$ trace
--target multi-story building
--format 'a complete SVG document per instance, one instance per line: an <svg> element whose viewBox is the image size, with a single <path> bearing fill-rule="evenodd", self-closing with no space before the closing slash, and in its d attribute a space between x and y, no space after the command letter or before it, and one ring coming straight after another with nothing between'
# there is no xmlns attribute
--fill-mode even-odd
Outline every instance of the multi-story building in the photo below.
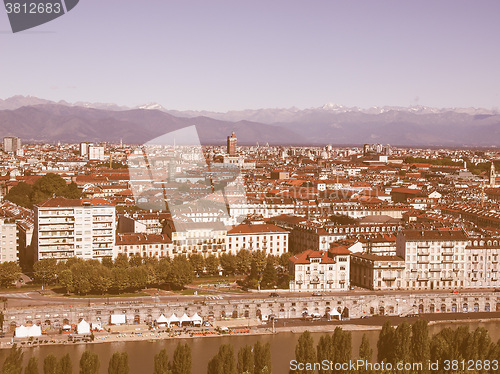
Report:
<svg viewBox="0 0 500 374"><path fill-rule="evenodd" d="M3 140L3 146L4 152L15 152L19 150L21 150L22 146L21 143L21 139L17 137L4 137Z"/></svg>
<svg viewBox="0 0 500 374"><path fill-rule="evenodd" d="M377 255L366 253L353 253L350 258L351 267L350 272L351 280L351 284L361 287L373 290L395 290L405 287L404 278L405 263L403 258L397 256L385 255Z"/></svg>
<svg viewBox="0 0 500 374"><path fill-rule="evenodd" d="M165 257L169 257L173 255L172 251L173 247L171 238L166 235L138 233L129 233L125 234L118 234L116 237L116 254L125 254L129 257L135 256L139 256L144 258L149 257L154 257L158 258Z"/></svg>
<svg viewBox="0 0 500 374"><path fill-rule="evenodd" d="M92 145L88 147L88 159L91 160L99 160L101 161L105 159L104 154L104 147L102 146L92 146Z"/></svg>
<svg viewBox="0 0 500 374"><path fill-rule="evenodd" d="M290 290L294 292L329 291L340 290L349 290L350 286L350 261L349 263L350 251L344 247L335 247L327 251L321 251L307 250L290 258L290 274L292 279L290 281Z"/></svg>
<svg viewBox="0 0 500 374"><path fill-rule="evenodd" d="M468 287L466 249L469 239L463 230L406 230L398 233L396 244L396 254L405 260L405 287L411 289L451 289Z"/></svg>
<svg viewBox="0 0 500 374"><path fill-rule="evenodd" d="M467 277L468 275L467 286L470 288L493 288L500 287L500 267L498 263L500 259L500 238L488 238L474 239L469 242L465 249L467 265Z"/></svg>
<svg viewBox="0 0 500 374"><path fill-rule="evenodd" d="M114 251L115 245L115 207L109 201L102 199L69 199L62 197L55 197L34 206L35 226L33 242L35 246L35 260L47 258L67 259L73 257L77 257L85 259L101 259L105 257L114 258L116 255Z"/></svg>
<svg viewBox="0 0 500 374"><path fill-rule="evenodd" d="M0 263L13 261L15 262L19 260L17 233L17 226L14 219L10 218L0 218Z"/></svg>
<svg viewBox="0 0 500 374"><path fill-rule="evenodd" d="M227 232L226 245L227 251L236 254L239 250L244 249L251 250L249 251L261 250L268 255L280 256L288 251L288 241L289 232L286 230L272 224L268 224L261 221L257 221L238 225Z"/></svg>
<svg viewBox="0 0 500 374"><path fill-rule="evenodd" d="M186 223L177 222L167 221L165 228L165 232L172 240L172 256L180 255L201 254L205 257L212 254L218 256L226 251L226 238L227 230L224 224L220 222L184 222Z"/></svg>
<svg viewBox="0 0 500 374"><path fill-rule="evenodd" d="M236 137L234 132L233 131L232 135L227 137L227 154L230 156L235 156L236 154L237 137Z"/></svg>

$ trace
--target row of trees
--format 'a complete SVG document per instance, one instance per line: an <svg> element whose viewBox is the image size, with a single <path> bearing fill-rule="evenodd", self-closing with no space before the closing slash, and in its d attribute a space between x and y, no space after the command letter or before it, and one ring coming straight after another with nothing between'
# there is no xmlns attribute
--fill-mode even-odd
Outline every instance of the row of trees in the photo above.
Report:
<svg viewBox="0 0 500 374"><path fill-rule="evenodd" d="M22 271L21 268L17 262L5 262L0 264L0 287L4 288L11 287L15 281L17 281Z"/></svg>
<svg viewBox="0 0 500 374"><path fill-rule="evenodd" d="M32 208L34 204L37 204L46 200L54 196L62 196L67 198L76 199L80 198L82 194L78 188L77 184L73 182L69 184L60 176L58 174L48 173L33 183L33 185L23 182L22 182L11 188L4 198L18 205L28 208Z"/></svg>
<svg viewBox="0 0 500 374"><path fill-rule="evenodd" d="M394 328L388 320L383 326L377 342L377 363L390 363L395 371L381 371L388 374L396 371L396 363L422 363L422 369L414 367L408 370L397 370L398 373L430 373L429 362L439 362L439 368L431 372L438 374L463 374L495 373L499 370L492 362L500 359L500 340L496 343L492 342L488 332L485 328L480 327L471 332L467 326L462 326L455 329L447 327L430 337L427 321L419 320L412 325L405 322ZM336 363L348 363L353 360L351 332L344 331L338 326L332 335L325 335L321 336L315 348L312 335L307 331L300 336L295 350L295 359L297 363L321 363L324 359ZM339 370L331 366L317 369L305 367L301 370L290 371L295 374L323 374L344 373L349 374L353 371ZM366 334L364 334L359 349L358 359L368 362L372 362L373 351ZM462 366L446 369L445 360L462 362L472 360L483 364L479 367L474 366L472 370L462 370ZM366 374L381 373L368 367L363 367L355 373ZM491 365L484 365L489 361Z"/></svg>
<svg viewBox="0 0 500 374"><path fill-rule="evenodd" d="M138 290L148 286L158 287L167 285L175 289L181 288L193 281L196 276L206 275L210 276L218 274L220 268L227 274L248 274L242 285L255 288L259 285L264 288L270 288L287 284L288 280L283 264L288 261L288 255L284 255L279 258L270 256L260 251L252 252L243 249L236 255L224 254L219 258L213 255L204 258L201 254L193 254L188 257L181 255L171 259L167 257L159 259L152 257L144 258L136 255L130 258L121 253L113 262L110 258L106 258L101 262L94 260L85 260L74 258L62 262L55 259L43 259L36 262L33 267L33 273L36 281L45 285L53 285L58 284L70 292L81 294L103 294L108 292L119 293ZM0 282L2 278L0 265Z"/></svg>
<svg viewBox="0 0 500 374"><path fill-rule="evenodd" d="M263 344L258 341L254 346L250 345L246 345L239 350L237 356L237 360L236 362L233 347L231 344L225 344L220 346L217 354L209 361L208 365L207 374L272 374L271 350L270 343Z"/></svg>
<svg viewBox="0 0 500 374"><path fill-rule="evenodd" d="M192 368L191 347L186 343L178 343L173 355L173 360L169 362L167 350L163 348L154 358L154 374L192 374ZM48 354L43 361L42 370L42 374L73 374L73 364L69 354L64 355L58 360L56 356ZM11 349L2 367L2 374L19 374L23 373L23 362L24 354L21 348L14 345ZM83 353L79 362L79 374L98 374L100 366L100 360L98 355L86 349ZM111 357L108 364L108 374L130 374L128 353L124 352L115 352ZM40 374L38 358L33 355L29 360L24 370L24 374Z"/></svg>

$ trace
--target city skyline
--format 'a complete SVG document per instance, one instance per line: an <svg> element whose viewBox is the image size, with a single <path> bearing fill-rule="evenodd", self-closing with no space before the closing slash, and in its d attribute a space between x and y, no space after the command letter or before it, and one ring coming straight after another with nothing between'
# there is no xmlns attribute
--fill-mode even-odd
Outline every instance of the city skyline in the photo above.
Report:
<svg viewBox="0 0 500 374"><path fill-rule="evenodd" d="M477 4L456 1L403 3L390 1L353 3L341 2L278 2L271 4L260 2L234 4L224 1L207 4L199 1L186 4L167 2L119 2L119 16L113 17L117 4L86 1L66 15L32 30L14 35L10 34L6 12L0 12L1 48L9 58L4 60L0 79L4 82L1 94L4 98L18 94L38 96L53 100L113 102L130 107L156 101L168 109L222 111L261 108L318 107L330 102L351 107L394 106L471 107L497 108L499 100L499 58L496 36L500 27L494 18L500 5L493 1Z"/></svg>

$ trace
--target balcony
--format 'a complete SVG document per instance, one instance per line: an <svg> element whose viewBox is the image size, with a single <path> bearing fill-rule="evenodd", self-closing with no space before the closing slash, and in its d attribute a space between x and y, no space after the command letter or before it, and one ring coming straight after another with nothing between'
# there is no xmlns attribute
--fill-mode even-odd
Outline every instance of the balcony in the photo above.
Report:
<svg viewBox="0 0 500 374"><path fill-rule="evenodd" d="M417 248L420 249L426 249L430 248L430 245L429 244L425 244L421 243L417 245Z"/></svg>
<svg viewBox="0 0 500 374"><path fill-rule="evenodd" d="M417 254L417 256L429 256L429 252L427 251L418 251Z"/></svg>
<svg viewBox="0 0 500 374"><path fill-rule="evenodd" d="M441 268L429 268L428 271L431 272L441 272Z"/></svg>
<svg viewBox="0 0 500 374"><path fill-rule="evenodd" d="M452 251L443 251L441 254L444 256L453 256L454 254L454 252Z"/></svg>
<svg viewBox="0 0 500 374"><path fill-rule="evenodd" d="M381 279L383 279L383 281L394 281L396 280L396 276L385 276Z"/></svg>
<svg viewBox="0 0 500 374"><path fill-rule="evenodd" d="M334 282L334 281L330 279L328 280L327 281L328 284L333 284Z"/></svg>
<svg viewBox="0 0 500 374"><path fill-rule="evenodd" d="M441 262L442 263L453 263L453 259L449 259L445 258L446 259L442 259Z"/></svg>
<svg viewBox="0 0 500 374"><path fill-rule="evenodd" d="M417 264L424 264L429 263L429 260L427 259L418 259L417 262Z"/></svg>
<svg viewBox="0 0 500 374"><path fill-rule="evenodd" d="M298 284L303 284L303 281L301 280L296 280L295 283Z"/></svg>
<svg viewBox="0 0 500 374"><path fill-rule="evenodd" d="M453 277L449 275L447 276L443 276L441 277L441 281L452 281L453 279Z"/></svg>

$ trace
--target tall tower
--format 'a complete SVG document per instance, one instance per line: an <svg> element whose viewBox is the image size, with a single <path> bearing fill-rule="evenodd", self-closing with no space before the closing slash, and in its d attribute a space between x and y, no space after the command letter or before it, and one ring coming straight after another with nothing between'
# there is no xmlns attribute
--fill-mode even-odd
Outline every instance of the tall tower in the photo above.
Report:
<svg viewBox="0 0 500 374"><path fill-rule="evenodd" d="M489 181L490 183L490 187L495 187L496 177L496 175L495 168L493 160L491 163L490 172Z"/></svg>
<svg viewBox="0 0 500 374"><path fill-rule="evenodd" d="M235 135L234 131L233 131L231 136L228 136L227 139L227 154L230 156L234 156L236 155L236 151L237 139Z"/></svg>

